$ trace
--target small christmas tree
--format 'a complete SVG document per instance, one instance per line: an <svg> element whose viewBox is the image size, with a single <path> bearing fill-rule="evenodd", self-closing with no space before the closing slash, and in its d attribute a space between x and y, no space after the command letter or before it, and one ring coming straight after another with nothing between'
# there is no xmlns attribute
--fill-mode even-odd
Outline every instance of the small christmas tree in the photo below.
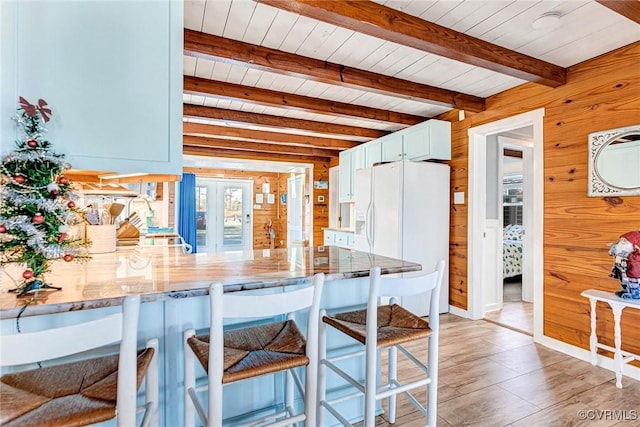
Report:
<svg viewBox="0 0 640 427"><path fill-rule="evenodd" d="M44 274L48 272L52 261L62 259L67 262L89 260L84 248L86 244L80 239L73 240L68 237L70 226L82 220L76 211L75 196L71 190L69 180L63 173L71 167L64 159L64 155L51 152L51 144L43 138L44 128L43 123L49 121L51 111L44 100L40 99L37 105L33 105L20 96L20 107L15 119L23 134L21 139L17 140L15 150L2 158L0 165L2 175L0 183L0 266L10 263L18 263L27 267L22 274L22 280L14 290L18 296L26 295L29 291L41 289L61 289L45 284Z"/></svg>

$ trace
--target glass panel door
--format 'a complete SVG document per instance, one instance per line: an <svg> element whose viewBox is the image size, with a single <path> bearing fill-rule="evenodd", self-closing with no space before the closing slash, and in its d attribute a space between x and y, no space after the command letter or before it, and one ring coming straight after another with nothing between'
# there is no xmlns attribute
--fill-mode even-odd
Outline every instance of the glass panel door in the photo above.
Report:
<svg viewBox="0 0 640 427"><path fill-rule="evenodd" d="M252 238L251 227L252 222L250 206L250 188L248 183L244 182L232 183L234 182L222 182L220 190L222 201L222 216L223 220L221 238L219 247L222 251L251 249L251 244L247 241Z"/></svg>
<svg viewBox="0 0 640 427"><path fill-rule="evenodd" d="M208 246L207 233L207 197L208 187L198 185L196 188L196 226L197 248L205 248Z"/></svg>
<svg viewBox="0 0 640 427"><path fill-rule="evenodd" d="M247 250L253 249L252 223L251 186L251 181L198 179L196 189L196 223L198 252L213 252Z"/></svg>

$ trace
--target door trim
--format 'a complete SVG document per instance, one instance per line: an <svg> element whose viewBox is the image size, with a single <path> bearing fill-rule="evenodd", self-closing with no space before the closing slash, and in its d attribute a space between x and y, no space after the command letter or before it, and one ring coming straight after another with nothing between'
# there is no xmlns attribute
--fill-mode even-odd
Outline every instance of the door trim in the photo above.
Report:
<svg viewBox="0 0 640 427"><path fill-rule="evenodd" d="M543 280L544 276L543 263L544 178L543 135L543 126L544 108L542 108L468 129L469 143L469 203L468 226L468 304L467 317L474 319L484 318L482 260L484 245L483 230L486 217L486 136L533 125L533 168L532 172L534 192L530 209L532 214L531 247L533 279L534 327L534 341L539 341L543 335Z"/></svg>

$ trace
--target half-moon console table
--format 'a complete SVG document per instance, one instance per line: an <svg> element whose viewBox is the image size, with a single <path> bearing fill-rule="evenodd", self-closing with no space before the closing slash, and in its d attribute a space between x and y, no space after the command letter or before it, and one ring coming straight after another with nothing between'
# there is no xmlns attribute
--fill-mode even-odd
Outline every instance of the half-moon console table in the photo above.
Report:
<svg viewBox="0 0 640 427"><path fill-rule="evenodd" d="M620 323L622 312L626 307L640 309L640 300L626 300L617 296L612 292L591 289L581 292L582 296L589 298L591 309L591 331L590 340L591 362L595 367L597 363L597 349L600 348L614 353L614 361L616 377L616 386L622 389L622 382L623 368L624 364L636 360L640 360L640 356L626 351L621 351L622 339ZM605 302L611 307L614 318L614 339L615 349L609 346L598 342L596 331L596 305L597 301Z"/></svg>

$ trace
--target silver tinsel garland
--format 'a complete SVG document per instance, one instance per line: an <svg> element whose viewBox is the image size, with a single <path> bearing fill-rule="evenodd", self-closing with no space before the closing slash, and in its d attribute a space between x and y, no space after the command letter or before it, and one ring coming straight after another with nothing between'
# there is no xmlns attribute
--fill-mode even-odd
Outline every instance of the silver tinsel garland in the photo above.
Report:
<svg viewBox="0 0 640 427"><path fill-rule="evenodd" d="M38 197L31 197L21 193L11 190L7 187L0 187L0 199L3 198L10 201L15 205L23 205L27 203L31 203L35 204L40 212L47 212L53 214L63 223L72 225L77 216L73 211L66 210L66 205L69 201L61 198L51 199L45 199ZM73 200L77 200L77 196L69 190L64 194L71 196L68 200Z"/></svg>
<svg viewBox="0 0 640 427"><path fill-rule="evenodd" d="M46 244L47 235L45 232L38 230L29 217L24 215L18 215L18 216L7 218L0 217L0 222L5 225L8 229L19 230L30 236L26 243L37 252L49 259L57 259L61 258L66 254L71 254L76 255L81 252L80 248L69 247L68 245L54 244Z"/></svg>

